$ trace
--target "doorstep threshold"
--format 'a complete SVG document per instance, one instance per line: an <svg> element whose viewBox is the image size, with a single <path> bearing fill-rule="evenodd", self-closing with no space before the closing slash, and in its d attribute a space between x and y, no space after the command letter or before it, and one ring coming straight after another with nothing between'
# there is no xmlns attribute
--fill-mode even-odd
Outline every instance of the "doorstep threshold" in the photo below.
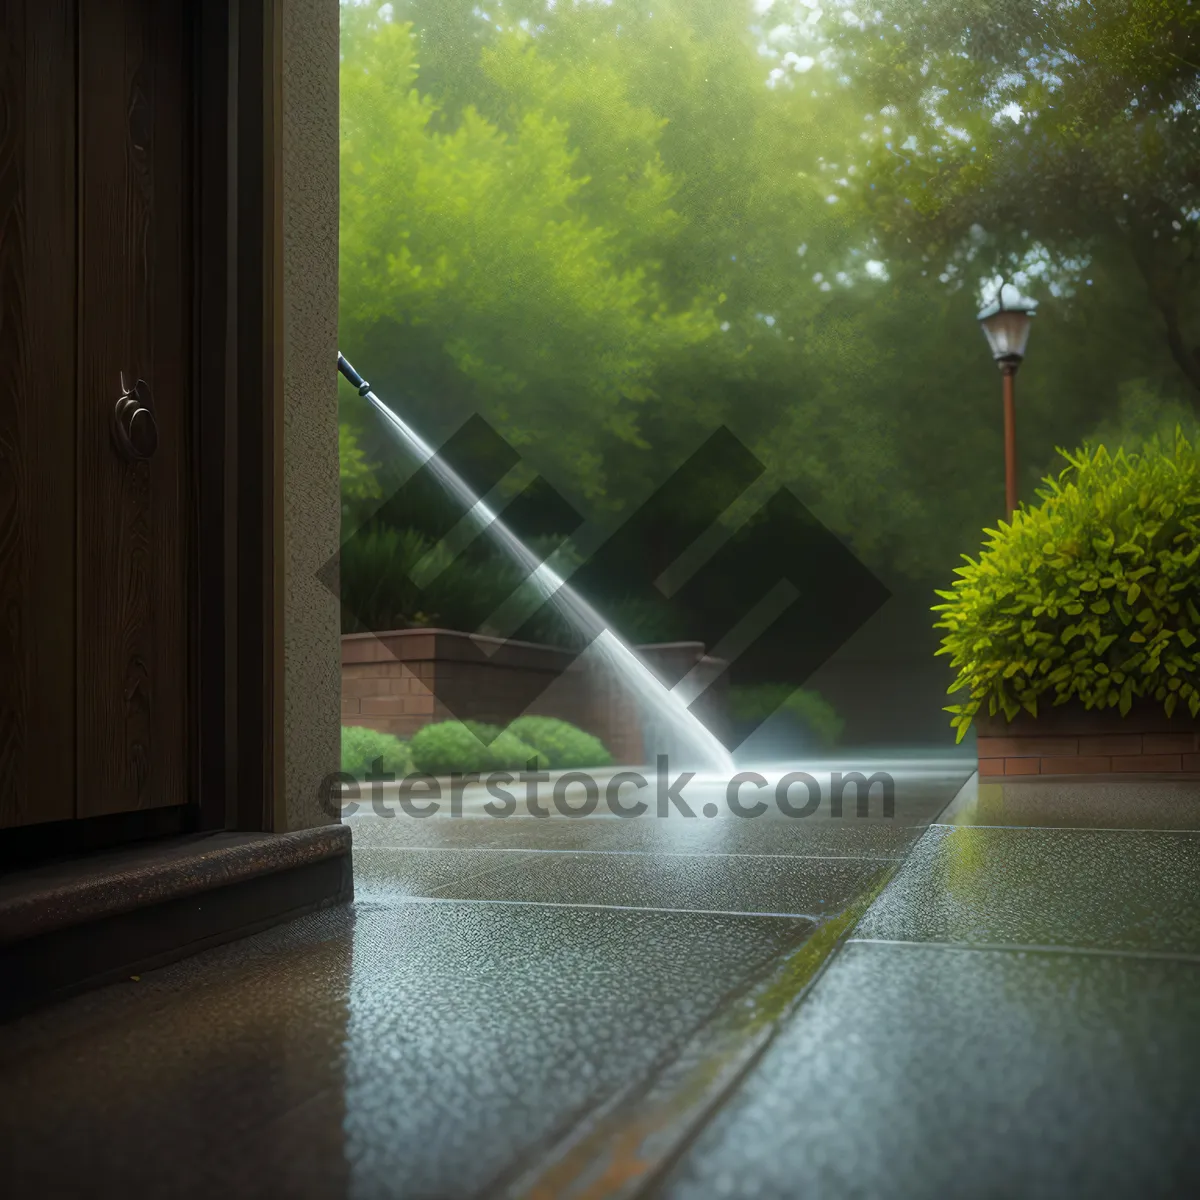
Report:
<svg viewBox="0 0 1200 1200"><path fill-rule="evenodd" d="M215 832L180 836L4 873L0 880L0 968L7 981L0 998L0 1017L156 966L317 909L353 898L350 827L337 824L283 834Z"/></svg>

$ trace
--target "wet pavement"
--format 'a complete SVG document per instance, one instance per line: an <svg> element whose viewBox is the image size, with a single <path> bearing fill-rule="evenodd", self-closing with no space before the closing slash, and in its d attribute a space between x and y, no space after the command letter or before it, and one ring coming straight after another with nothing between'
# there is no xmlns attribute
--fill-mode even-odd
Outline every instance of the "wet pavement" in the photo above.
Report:
<svg viewBox="0 0 1200 1200"><path fill-rule="evenodd" d="M655 1192L672 1200L724 1197L1169 1197L1200 1194L1200 831L1200 781L972 784L924 835L762 1057Z"/></svg>
<svg viewBox="0 0 1200 1200"><path fill-rule="evenodd" d="M352 907L320 913L0 1027L0 1141L4 1143L3 1186L5 1196L96 1195L434 1197L519 1194L530 1171L600 1112L709 1042L709 1033L756 995L758 1024L786 1008L787 999L817 967L850 905L877 890L955 794L968 773L960 762L895 768L895 813L884 817L878 793L860 818L850 790L842 816L830 813L828 771L809 765L824 790L819 806L806 818L784 817L773 804L757 819L731 816L720 783L689 788L698 815L710 797L717 816L622 817L565 815L488 817L482 788L464 794L461 817L412 818L392 804L365 805L348 819L354 831L357 899Z"/></svg>

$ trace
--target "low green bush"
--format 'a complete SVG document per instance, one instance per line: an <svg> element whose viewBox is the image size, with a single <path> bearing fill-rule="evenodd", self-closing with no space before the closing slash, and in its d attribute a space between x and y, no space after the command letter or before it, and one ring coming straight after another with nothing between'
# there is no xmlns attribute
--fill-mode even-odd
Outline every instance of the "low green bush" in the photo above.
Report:
<svg viewBox="0 0 1200 1200"><path fill-rule="evenodd" d="M371 770L376 760L382 759L382 770L401 778L413 770L408 744L396 736L363 727L353 726L343 726L341 744L341 771L361 779Z"/></svg>
<svg viewBox="0 0 1200 1200"><path fill-rule="evenodd" d="M947 630L938 653L948 655L958 674L949 691L966 693L966 700L947 708L961 741L977 711L1003 712L1010 721L1022 708L1037 717L1040 704L1077 702L1089 709L1117 708L1124 716L1138 697L1154 697L1170 716L1182 703L1194 718L1200 709L1200 453L1179 430L1171 447L1153 439L1141 452L1111 455L1102 447L1063 454L1069 465L1039 493L1040 506L1023 508L989 536L977 561L966 556L951 590L939 592L937 628Z"/></svg>
<svg viewBox="0 0 1200 1200"><path fill-rule="evenodd" d="M500 731L497 727L474 722L447 721L429 725L415 733L409 745L413 766L417 771L433 775L500 770L524 770L531 762L539 769L544 769L549 765L546 757L509 730Z"/></svg>
<svg viewBox="0 0 1200 1200"><path fill-rule="evenodd" d="M832 706L816 690L796 688L791 684L734 685L730 690L730 710L735 721L762 722L779 711L789 712L825 749L835 746L844 728L844 721Z"/></svg>
<svg viewBox="0 0 1200 1200"><path fill-rule="evenodd" d="M541 716L523 716L510 723L508 731L544 755L552 769L608 767L613 763L612 755L598 738L562 720Z"/></svg>

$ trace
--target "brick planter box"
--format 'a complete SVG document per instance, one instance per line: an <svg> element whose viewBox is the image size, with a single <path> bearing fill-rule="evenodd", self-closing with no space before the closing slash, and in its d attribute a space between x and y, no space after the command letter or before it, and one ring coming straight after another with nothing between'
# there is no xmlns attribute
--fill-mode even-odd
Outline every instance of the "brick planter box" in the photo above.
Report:
<svg viewBox="0 0 1200 1200"><path fill-rule="evenodd" d="M1002 714L995 717L983 715L975 717L980 777L1012 777L1046 775L1200 774L1200 720L1193 720L1185 709L1169 719L1157 702L1134 707L1123 719L1117 709L1090 711L1075 705L1043 709L1035 719L1023 711L1009 723Z"/></svg>
<svg viewBox="0 0 1200 1200"><path fill-rule="evenodd" d="M364 726L407 738L428 723L450 719L473 719L502 725L523 713L559 717L599 737L620 764L639 765L646 761L640 711L608 673L594 668L587 655L577 656L554 647L437 629L412 629L342 636L342 724ZM639 647L640 655L669 687L696 667L718 684L706 694L701 717L712 729L724 728L725 662L706 656L701 642L682 642Z"/></svg>

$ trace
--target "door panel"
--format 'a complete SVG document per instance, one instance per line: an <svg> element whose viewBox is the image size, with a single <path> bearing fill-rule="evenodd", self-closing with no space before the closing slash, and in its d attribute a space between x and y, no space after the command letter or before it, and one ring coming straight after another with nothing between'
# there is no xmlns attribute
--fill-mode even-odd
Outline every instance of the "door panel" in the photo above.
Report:
<svg viewBox="0 0 1200 1200"><path fill-rule="evenodd" d="M193 504L189 478L191 379L190 57L184 15L192 7L173 0L0 0L0 828L187 804L190 714L188 587ZM158 445L149 459L123 457L114 434L114 410L123 388L141 379L149 389Z"/></svg>
<svg viewBox="0 0 1200 1200"><path fill-rule="evenodd" d="M75 810L75 611L76 575L75 351L76 347L75 4L30 0L0 0L0 827L71 818Z"/></svg>
<svg viewBox="0 0 1200 1200"><path fill-rule="evenodd" d="M79 184L80 212L78 460L79 515L78 600L78 817L185 803L188 798L186 763L188 652L184 598L187 586L188 282L188 245L184 207L187 155L187 58L179 3L168 0L86 0L79 11ZM114 407L123 390L141 378L149 386L158 444L150 459L131 461L117 452L112 429Z"/></svg>

